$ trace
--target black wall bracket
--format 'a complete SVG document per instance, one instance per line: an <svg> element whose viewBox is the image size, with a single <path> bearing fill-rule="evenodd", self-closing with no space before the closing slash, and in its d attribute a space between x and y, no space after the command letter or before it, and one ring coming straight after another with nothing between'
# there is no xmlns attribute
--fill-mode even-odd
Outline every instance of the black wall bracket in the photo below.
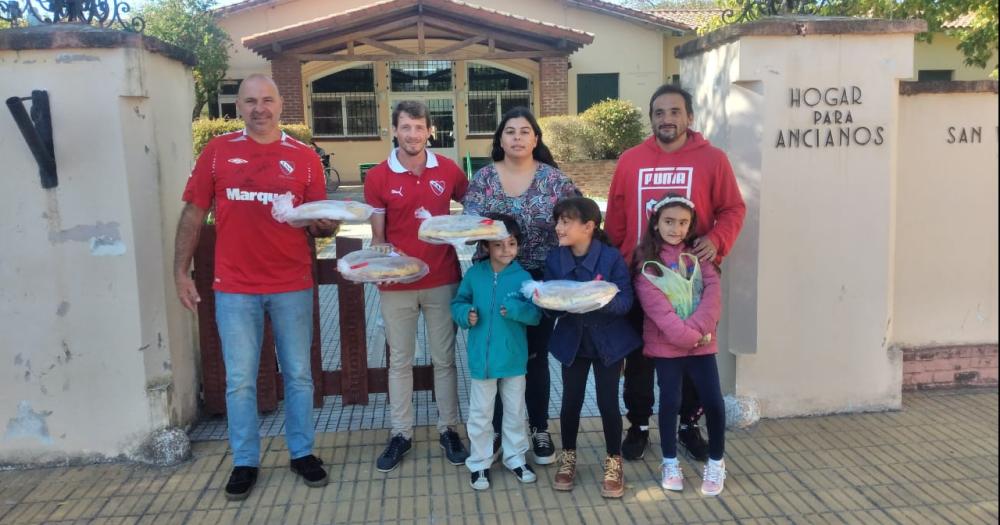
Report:
<svg viewBox="0 0 1000 525"><path fill-rule="evenodd" d="M39 167L39 172L42 188L49 189L58 187L58 181L54 150L51 116L48 94L43 90L33 90L30 97L11 97L6 100L6 104ZM24 105L24 100L31 100L30 116Z"/></svg>

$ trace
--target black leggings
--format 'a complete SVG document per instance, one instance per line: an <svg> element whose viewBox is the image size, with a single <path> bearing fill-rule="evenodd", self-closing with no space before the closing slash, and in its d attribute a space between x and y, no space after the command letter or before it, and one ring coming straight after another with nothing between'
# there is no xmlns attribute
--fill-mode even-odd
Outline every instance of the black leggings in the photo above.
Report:
<svg viewBox="0 0 1000 525"><path fill-rule="evenodd" d="M563 394L561 414L561 429L562 445L564 449L575 450L580 418L585 396L587 379L590 368L594 369L597 402L602 421L607 455L621 455L622 420L619 405L618 385L621 376L622 360L618 361L606 367L600 359L593 359L577 357L571 365L562 367L563 385Z"/></svg>
<svg viewBox="0 0 1000 525"><path fill-rule="evenodd" d="M653 413L654 397L654 374L655 368L652 359L644 356L642 346L626 356L624 368L624 387L623 398L626 409L626 417L634 428L647 425ZM697 423L703 413L696 389L688 375L684 373L680 410L681 422L685 424ZM643 333L644 315L639 302L635 301L627 317L630 323L639 335Z"/></svg>
<svg viewBox="0 0 1000 525"><path fill-rule="evenodd" d="M677 435L676 431L681 402L682 376L686 374L694 385L703 405L707 422L709 449L709 457L714 460L721 460L724 454L725 440L725 404L722 396L715 354L675 358L653 358L660 391L660 400L659 423L663 458L677 458Z"/></svg>

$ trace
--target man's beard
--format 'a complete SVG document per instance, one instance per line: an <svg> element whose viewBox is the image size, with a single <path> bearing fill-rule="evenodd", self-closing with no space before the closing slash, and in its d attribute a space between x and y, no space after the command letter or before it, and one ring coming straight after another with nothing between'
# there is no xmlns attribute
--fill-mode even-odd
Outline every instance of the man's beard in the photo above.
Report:
<svg viewBox="0 0 1000 525"><path fill-rule="evenodd" d="M678 130L676 126L665 128L658 128L656 131L656 136L659 141L665 144L673 143L682 137L684 133Z"/></svg>

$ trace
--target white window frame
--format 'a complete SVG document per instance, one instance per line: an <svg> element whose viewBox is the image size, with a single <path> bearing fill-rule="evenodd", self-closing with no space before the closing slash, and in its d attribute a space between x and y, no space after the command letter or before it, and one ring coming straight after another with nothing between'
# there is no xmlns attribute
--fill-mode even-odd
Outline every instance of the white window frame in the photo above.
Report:
<svg viewBox="0 0 1000 525"><path fill-rule="evenodd" d="M466 62L465 90L466 118L465 126L469 136L483 137L491 136L495 133L495 129L487 131L472 131L471 122L470 99L475 98L481 98L477 96L474 98L473 93L495 93L496 109L496 122L499 123L503 113L501 101L501 94L505 93L525 95L528 101L528 108L532 109L534 104L533 95L533 83L530 75L512 68L495 63L486 61L470 61ZM489 91L481 92L473 92L471 89L469 71L473 65L484 66L502 70L527 80L527 90L514 90L499 92L493 92Z"/></svg>
<svg viewBox="0 0 1000 525"><path fill-rule="evenodd" d="M327 69L310 76L307 81L309 122L315 138L380 138L379 125L379 108L377 86L374 75L374 62L353 62L346 65ZM371 93L363 92L335 92L313 93L312 86L314 81L339 72L360 67L369 66L373 69L373 84ZM366 100L370 99L374 101L375 105L373 112L375 120L372 134L348 134L348 101L351 97L362 95ZM314 107L314 101L317 96L327 100L339 100L341 105L341 122L344 133L340 134L316 133Z"/></svg>

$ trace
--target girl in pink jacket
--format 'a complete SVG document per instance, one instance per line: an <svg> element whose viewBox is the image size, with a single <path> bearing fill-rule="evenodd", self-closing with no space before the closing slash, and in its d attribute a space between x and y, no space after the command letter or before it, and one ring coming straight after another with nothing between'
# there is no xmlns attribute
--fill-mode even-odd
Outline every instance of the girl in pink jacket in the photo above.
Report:
<svg viewBox="0 0 1000 525"><path fill-rule="evenodd" d="M634 287L645 314L643 330L644 354L654 360L660 391L659 422L663 460L661 486L666 490L683 491L683 478L677 457L676 434L680 405L682 377L686 372L695 385L706 414L709 446L709 460L704 469L701 491L704 496L715 496L722 492L725 477L724 452L725 411L715 354L718 350L715 335L721 311L720 273L711 261L700 261L690 252L696 229L696 216L693 202L684 197L671 194L655 204L642 239L633 256Z"/></svg>

